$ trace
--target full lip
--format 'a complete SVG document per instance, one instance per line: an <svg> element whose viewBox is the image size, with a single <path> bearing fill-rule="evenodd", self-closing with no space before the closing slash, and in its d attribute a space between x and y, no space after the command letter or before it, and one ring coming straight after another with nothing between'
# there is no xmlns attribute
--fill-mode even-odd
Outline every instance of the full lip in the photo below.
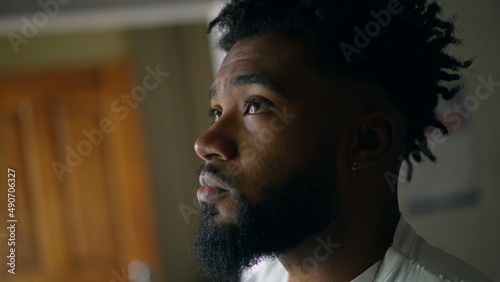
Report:
<svg viewBox="0 0 500 282"><path fill-rule="evenodd" d="M208 203L213 202L217 199L223 197L231 192L229 188L217 178L211 175L206 173L202 173L199 178L199 182L201 186L197 192L197 197L199 202L206 202Z"/></svg>

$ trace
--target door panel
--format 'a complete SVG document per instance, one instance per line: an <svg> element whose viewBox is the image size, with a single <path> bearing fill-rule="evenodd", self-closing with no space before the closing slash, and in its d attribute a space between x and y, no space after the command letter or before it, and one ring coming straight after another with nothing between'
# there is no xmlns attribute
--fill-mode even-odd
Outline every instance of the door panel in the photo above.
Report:
<svg viewBox="0 0 500 282"><path fill-rule="evenodd" d="M131 93L133 78L130 64L125 62L88 69L5 75L0 76L0 144L2 152L0 159L0 187L6 187L8 167L16 170L15 235L16 275L8 273L7 262L9 253L8 232L7 188L0 190L0 281L134 281L134 276L126 271L130 262L144 262L152 271L152 281L162 281L163 274L159 267L158 249L154 216L143 149L142 133L138 116L138 108L129 108L129 114L124 118L112 110L111 105L125 93Z"/></svg>

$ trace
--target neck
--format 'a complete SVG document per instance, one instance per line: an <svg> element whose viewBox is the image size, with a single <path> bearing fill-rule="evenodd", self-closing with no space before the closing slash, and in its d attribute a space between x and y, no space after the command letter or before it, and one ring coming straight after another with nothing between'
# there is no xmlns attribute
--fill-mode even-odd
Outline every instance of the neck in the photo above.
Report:
<svg viewBox="0 0 500 282"><path fill-rule="evenodd" d="M383 258L386 251L391 245L395 229L400 215L396 205L395 207L388 207L373 209L366 208L362 210L345 208L334 222L323 231L309 238L291 250L278 256L280 261L289 273L289 282L302 281L350 281L358 276L372 265Z"/></svg>

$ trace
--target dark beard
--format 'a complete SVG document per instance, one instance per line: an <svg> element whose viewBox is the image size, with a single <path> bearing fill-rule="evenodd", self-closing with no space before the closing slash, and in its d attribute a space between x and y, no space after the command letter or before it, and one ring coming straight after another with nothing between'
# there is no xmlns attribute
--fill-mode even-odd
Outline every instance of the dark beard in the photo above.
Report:
<svg viewBox="0 0 500 282"><path fill-rule="evenodd" d="M213 217L219 212L212 204L202 204L203 216L198 231L194 247L195 253L202 268L207 277L214 281L238 281L243 271L258 263L262 258L273 257L295 247L304 240L324 230L334 219L338 209L338 194L332 155L327 159L324 152L322 156L302 165L282 179L263 187L259 204L251 204L241 194L237 195L239 209L236 224L216 224ZM219 170L211 165L202 165L198 171L203 171L218 175Z"/></svg>

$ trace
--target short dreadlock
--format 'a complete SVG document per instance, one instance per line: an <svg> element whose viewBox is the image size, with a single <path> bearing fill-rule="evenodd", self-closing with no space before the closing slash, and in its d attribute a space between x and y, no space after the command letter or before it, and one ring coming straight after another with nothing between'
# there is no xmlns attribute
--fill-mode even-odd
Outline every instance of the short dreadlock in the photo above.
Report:
<svg viewBox="0 0 500 282"><path fill-rule="evenodd" d="M453 35L455 27L453 20L447 21L440 18L441 8L436 2L425 0L346 0L231 0L208 26L208 33L217 26L223 35L219 40L219 47L227 51L238 41L253 34L268 32L278 32L301 37L312 44L316 52L318 70L328 75L334 71L343 70L374 82L386 89L390 99L400 106L407 116L408 122L408 131L403 159L409 164L407 178L411 179L412 169L411 157L415 162L422 162L422 155L435 162L435 157L428 147L425 132L429 126L437 128L444 134L449 134L446 126L437 119L435 111L439 96L448 101L461 89L461 84L450 89L445 85L460 80L459 70L471 66L471 60L460 61L445 52L446 47L462 43ZM400 4L400 13L391 15L390 23L380 29L367 46L346 60L345 52L340 47L342 43L352 43L356 33L355 27L363 27L374 20L374 12L387 9L389 2Z"/></svg>

